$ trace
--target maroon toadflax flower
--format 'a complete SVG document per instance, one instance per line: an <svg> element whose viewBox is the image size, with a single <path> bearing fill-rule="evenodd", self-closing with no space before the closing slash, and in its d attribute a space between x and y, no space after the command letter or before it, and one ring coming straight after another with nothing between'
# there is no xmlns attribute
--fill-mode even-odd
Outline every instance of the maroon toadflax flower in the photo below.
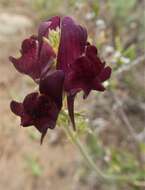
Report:
<svg viewBox="0 0 145 190"><path fill-rule="evenodd" d="M56 16L40 24L38 32L38 36L33 36L27 39L26 39L22 42L22 46L20 51L21 55L19 58L15 58L11 56L10 55L10 60L14 65L16 69L20 72L24 74L26 74L33 78L35 80L40 79L41 73L45 70L51 67L52 63L54 62L54 58L56 57L55 51L54 51L52 46L50 45L48 39L47 41L43 38L46 37L46 39L49 35L49 31L52 30L56 30L56 28L60 26L60 17Z"/></svg>
<svg viewBox="0 0 145 190"><path fill-rule="evenodd" d="M97 53L97 50L95 46L91 45L87 42L87 34L86 29L80 26L81 25L76 25L73 20L69 17L66 17L62 19L61 26L61 33L59 49L57 59L57 68L61 69L65 72L65 77L64 88L67 93L67 98L69 114L74 127L75 129L74 112L74 100L76 93L83 89L84 93L84 97L87 97L90 91L93 90L102 91L106 89L102 86L102 82L103 82L109 78L111 74L111 68L109 67L105 67L105 63L101 61Z"/></svg>
<svg viewBox="0 0 145 190"><path fill-rule="evenodd" d="M96 47L91 45L88 45L86 48L85 53L81 56L77 58L71 66L70 70L67 76L67 80L65 82L65 86L66 90L72 94L72 95L81 90L83 90L85 94L84 93L84 97L87 97L91 90L104 91L105 89L101 82L103 82L110 78L111 73L111 69L109 66L105 67L105 62L102 62L98 56Z"/></svg>
<svg viewBox="0 0 145 190"><path fill-rule="evenodd" d="M54 71L45 78L41 80L40 85L40 94L36 92L27 95L24 100L23 103L19 103L15 101L11 101L11 108L12 112L21 117L21 124L24 128L25 127L33 125L34 126L42 133L41 142L41 144L46 133L48 128L52 129L55 127L58 115L61 109L62 105L62 97L64 76L62 71L58 70L59 71ZM51 82L47 83L47 80ZM49 89L44 89L47 87Z"/></svg>
<svg viewBox="0 0 145 190"><path fill-rule="evenodd" d="M72 18L66 17L61 18L56 16L40 24L38 32L38 36L27 39L23 41L21 51L21 57L17 59L12 57L9 58L19 72L26 74L33 78L38 84L40 93L32 93L26 96L22 104L12 101L11 108L13 112L21 117L21 124L24 126L34 125L42 134L42 140L46 133L47 129L55 127L57 118L62 106L62 98L63 90L66 94L67 98L69 115L71 119L74 128L75 128L74 111L74 100L76 95L80 90L84 91L84 99L88 96L91 90L104 91L105 89L102 83L111 77L111 69L109 66L105 67L105 62L102 62L97 52L97 48L87 42L87 32L85 28L76 24Z"/></svg>
<svg viewBox="0 0 145 190"><path fill-rule="evenodd" d="M10 57L10 61L14 64L15 68L20 72L26 74L30 76L35 80L40 78L41 73L46 66L47 68L49 64L50 66L52 59L56 56L52 48L48 43L44 41L40 48L40 44L37 38L35 37L30 37L29 39L25 39L22 44L21 53L22 54L20 58L18 58Z"/></svg>

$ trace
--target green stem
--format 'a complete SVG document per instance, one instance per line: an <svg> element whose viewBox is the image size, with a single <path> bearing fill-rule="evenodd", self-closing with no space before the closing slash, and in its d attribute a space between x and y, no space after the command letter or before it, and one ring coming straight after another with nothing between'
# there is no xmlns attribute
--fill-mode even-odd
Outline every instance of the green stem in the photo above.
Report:
<svg viewBox="0 0 145 190"><path fill-rule="evenodd" d="M69 128L71 127L66 126L68 127L64 127L65 132L66 134L76 146L79 150L81 154L88 164L89 167L96 172L97 177L104 180L109 181L116 181L114 180L121 181L132 182L133 184L133 181L136 181L135 176L119 176L107 175L102 172L97 166L96 164L90 156L86 149L85 148L82 144L79 139L76 135L74 131L71 131L73 130Z"/></svg>
<svg viewBox="0 0 145 190"><path fill-rule="evenodd" d="M94 171L94 168L98 176L99 177L103 179L104 179L104 175L96 166L96 165L91 158L88 153L83 146L78 138L76 137L75 136L72 131L69 127L66 127L65 129L67 133L67 135L71 138L72 142L76 145L84 159L86 160L88 164Z"/></svg>

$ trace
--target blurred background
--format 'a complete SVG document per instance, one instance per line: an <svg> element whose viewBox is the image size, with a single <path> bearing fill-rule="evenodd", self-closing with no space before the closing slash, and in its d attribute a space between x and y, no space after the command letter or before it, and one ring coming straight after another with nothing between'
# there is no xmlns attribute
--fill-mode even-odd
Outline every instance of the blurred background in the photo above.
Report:
<svg viewBox="0 0 145 190"><path fill-rule="evenodd" d="M145 190L145 0L139 0L52 0L0 0L0 190L88 190ZM116 175L131 176L132 180L112 180L108 182L104 180L99 180L96 174L87 164L81 156L77 148L70 141L66 136L61 127L66 124L66 119L64 115L59 118L58 127L52 131L49 130L42 147L39 143L40 135L34 128L19 128L19 119L12 114L9 108L9 104L12 99L22 100L27 93L34 89L31 79L18 73L7 59L11 55L17 55L23 39L37 33L37 29L39 22L46 19L54 15L69 15L76 19L77 22L87 27L90 39L98 48L101 56L113 69L112 77L109 82L105 84L107 88L106 92L100 93L92 92L86 101L82 100L82 94L79 95L76 101L76 115L78 135L98 168L109 175Z"/></svg>

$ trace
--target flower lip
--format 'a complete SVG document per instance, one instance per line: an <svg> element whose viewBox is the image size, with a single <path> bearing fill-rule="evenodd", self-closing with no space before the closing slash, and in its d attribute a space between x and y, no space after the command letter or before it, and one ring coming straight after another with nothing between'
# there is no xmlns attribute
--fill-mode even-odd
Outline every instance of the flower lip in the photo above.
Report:
<svg viewBox="0 0 145 190"><path fill-rule="evenodd" d="M38 53L39 45L37 40L32 37L28 38L30 39L25 39L22 44L22 47L20 51L22 55L21 57L17 59L11 56L9 57L10 61L14 64L15 68L20 72L25 74L29 74L32 77L36 78L39 74L36 68Z"/></svg>
<svg viewBox="0 0 145 190"><path fill-rule="evenodd" d="M65 82L65 86L67 91L73 92L81 90L83 90L86 95L85 96L86 98L91 90L93 90L104 91L105 89L102 84L105 80L109 79L111 74L111 69L109 66L105 67L105 63L101 61L101 60L98 56L96 47L91 45L88 45L88 47L86 49L85 55L82 56L75 60L75 61L72 65L66 81Z"/></svg>
<svg viewBox="0 0 145 190"><path fill-rule="evenodd" d="M56 56L52 48L49 44L45 42L41 45L41 50L40 48L40 44L37 38L35 38L33 36L27 39L26 39L22 42L22 46L20 51L21 53L21 57L19 58L15 58L11 56L9 58L10 60L18 71L21 73L28 75L34 79L35 80L40 79L41 74L45 68L46 67L48 67L48 65L51 65L52 61L53 60L57 57Z"/></svg>
<svg viewBox="0 0 145 190"><path fill-rule="evenodd" d="M15 101L12 101L10 106L12 111L12 112L21 117L21 124L24 128L25 127L32 125L36 127L42 135L41 141L42 141L46 133L48 128L52 129L55 127L57 118L60 110L57 106L52 100L49 96L45 95L39 95L39 94L34 92L34 93L29 94L27 95L22 103L19 103Z"/></svg>
<svg viewBox="0 0 145 190"><path fill-rule="evenodd" d="M12 111L12 112L21 117L21 125L25 127L32 125L36 127L42 134L41 141L42 142L48 128L52 129L55 127L58 115L61 109L62 105L62 97L63 89L64 75L63 71L59 70L51 70L46 74L41 76L39 84L40 95L37 91L27 95L24 99L22 103L19 103L15 101L12 101L10 106Z"/></svg>

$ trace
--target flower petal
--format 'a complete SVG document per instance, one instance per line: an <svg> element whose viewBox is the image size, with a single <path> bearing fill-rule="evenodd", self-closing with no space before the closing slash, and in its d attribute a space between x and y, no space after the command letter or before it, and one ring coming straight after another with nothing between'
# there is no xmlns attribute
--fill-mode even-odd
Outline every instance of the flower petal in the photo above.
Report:
<svg viewBox="0 0 145 190"><path fill-rule="evenodd" d="M14 101L11 102L11 110L17 115L21 117L21 125L24 127L32 126L32 125L37 128L42 135L41 138L41 144L46 133L48 128L52 129L55 127L59 112L60 112L60 107L59 109L57 105L53 98L48 96L50 95L41 94L41 95L38 93L33 92L35 93L28 94L24 99L23 103L19 103Z"/></svg>
<svg viewBox="0 0 145 190"><path fill-rule="evenodd" d="M74 101L76 94L72 95L68 95L67 98L67 103L69 116L71 120L72 125L74 130L76 130L75 120L74 115Z"/></svg>
<svg viewBox="0 0 145 190"><path fill-rule="evenodd" d="M74 75L73 77L73 73L69 73L67 77L67 81L66 79L64 86L65 84L65 90L66 90L68 94L73 95L77 93L82 90L83 90L85 94L87 92L90 91L90 86L89 88L90 83L86 83L82 80L78 78L77 77L74 73Z"/></svg>
<svg viewBox="0 0 145 190"><path fill-rule="evenodd" d="M55 127L57 118L58 117L58 113L57 111L55 115L56 115L55 121L51 120L53 119L47 117L37 121L35 124L35 126L40 133L41 133L41 137L40 142L42 145L45 136L47 132L48 128L51 129L53 129Z"/></svg>
<svg viewBox="0 0 145 190"><path fill-rule="evenodd" d="M37 92L33 92L33 93L28 94L25 98L23 102L24 109L26 113L31 115L31 113L32 115L34 111L37 106L37 99L39 95Z"/></svg>
<svg viewBox="0 0 145 190"><path fill-rule="evenodd" d="M100 78L101 82L103 82L108 79L110 78L111 74L111 68L108 66L104 68L99 75L99 80Z"/></svg>
<svg viewBox="0 0 145 190"><path fill-rule="evenodd" d="M21 125L24 127L28 127L32 125L33 125L33 121L31 117L32 116L27 115L29 114L23 113L22 117L21 118Z"/></svg>
<svg viewBox="0 0 145 190"><path fill-rule="evenodd" d="M38 54L39 48L38 41L32 37L28 38L30 39L25 39L22 44L21 54L22 54L20 58L17 59L13 57L8 58L10 59L10 60L14 65L17 70L22 73L29 75L34 79L38 78L40 75L39 65L38 60Z"/></svg>
<svg viewBox="0 0 145 190"><path fill-rule="evenodd" d="M38 36L40 40L41 38L41 41L44 36L47 37L48 37L49 30L51 29L56 30L57 27L60 27L60 17L59 16L55 16L50 19L41 23L38 30Z"/></svg>
<svg viewBox="0 0 145 190"><path fill-rule="evenodd" d="M67 72L70 66L75 60L79 56L84 52L87 39L87 34L86 29L80 26L81 25L76 25L74 21L69 17L65 17L62 19L61 26L61 33L59 49L58 53L57 62L57 67L58 69L62 69L63 71Z"/></svg>
<svg viewBox="0 0 145 190"><path fill-rule="evenodd" d="M94 83L94 85L92 89L95 90L100 91L104 91L105 89L105 88L101 83L101 82L96 81L98 82Z"/></svg>
<svg viewBox="0 0 145 190"><path fill-rule="evenodd" d="M25 105L24 105L26 113L30 116L33 124L39 131L42 134L41 139L41 145L46 134L48 128L52 129L55 127L58 116L60 109L58 109L55 103L49 96L45 95L40 95L36 93L32 93L26 97L24 101ZM29 103L29 108L26 108L26 105L27 107Z"/></svg>
<svg viewBox="0 0 145 190"><path fill-rule="evenodd" d="M98 75L104 67L105 65L105 63L101 61L101 60L98 55L97 48L96 47L92 45L88 45L86 51L86 56L90 61L91 62L93 63L91 64L95 73Z"/></svg>
<svg viewBox="0 0 145 190"><path fill-rule="evenodd" d="M102 62L100 58L98 57L97 52L97 48L94 46L88 44L84 55L81 56L76 59L71 66L69 71L66 75L67 80L65 80L65 90L71 94L77 93L78 91L83 90L84 92L84 96L82 97L86 98L89 94L91 90L104 91L105 89L103 85L101 83L108 79L110 77L111 73L111 68L109 67L105 67L105 62Z"/></svg>
<svg viewBox="0 0 145 190"><path fill-rule="evenodd" d="M55 71L50 72L42 78L41 77L40 84L40 91L41 93L49 95L50 98L55 101L58 107L61 108L62 104L62 97L63 89L64 75L63 71L59 70L55 70Z"/></svg>
<svg viewBox="0 0 145 190"><path fill-rule="evenodd" d="M56 56L56 55L52 48L48 43L44 41L41 48L39 61L40 67L41 72L40 72L41 74L49 70L52 65L52 63L55 61L53 60Z"/></svg>
<svg viewBox="0 0 145 190"><path fill-rule="evenodd" d="M30 76L35 80L39 79L41 75L41 73L45 70L46 72L46 66L48 71L48 69L52 64L53 60L56 56L52 48L48 43L44 41L42 44L41 48L40 50L40 45L37 39L33 37L28 38L30 39L25 39L22 44L21 55L22 53L21 57L17 59L13 57L10 57L10 61L14 64L15 68L20 72L24 74L26 74Z"/></svg>
<svg viewBox="0 0 145 190"><path fill-rule="evenodd" d="M11 101L10 106L11 109L13 113L19 116L21 116L23 113L23 107L22 103L17 102L15 101Z"/></svg>
<svg viewBox="0 0 145 190"><path fill-rule="evenodd" d="M87 46L86 53L87 58L88 57L92 57L93 55L97 56L98 52L97 48L93 45L88 44Z"/></svg>

